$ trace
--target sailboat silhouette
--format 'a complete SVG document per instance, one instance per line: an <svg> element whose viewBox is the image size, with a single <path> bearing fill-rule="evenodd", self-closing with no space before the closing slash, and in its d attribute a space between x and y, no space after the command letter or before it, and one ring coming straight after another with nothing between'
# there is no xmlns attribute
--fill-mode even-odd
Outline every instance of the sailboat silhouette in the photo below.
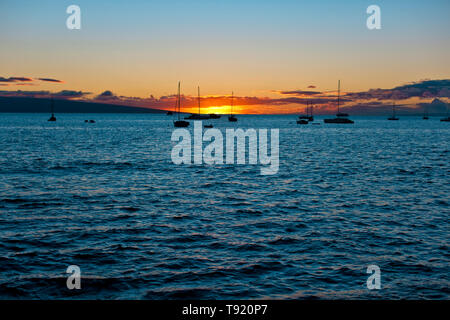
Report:
<svg viewBox="0 0 450 320"><path fill-rule="evenodd" d="M187 127L189 126L189 122L180 119L181 105L180 85L180 82L178 82L178 90L176 107L178 116L178 120L176 121L174 121L174 126L177 127Z"/></svg>
<svg viewBox="0 0 450 320"><path fill-rule="evenodd" d="M340 110L340 79L338 82L338 88L337 107L337 111L336 118L326 119L324 119L324 122L327 123L346 124L352 124L355 122L349 119L348 118L348 114L346 113L341 113Z"/></svg>
<svg viewBox="0 0 450 320"><path fill-rule="evenodd" d="M387 119L390 120L399 120L398 116L397 118L396 116L395 103L394 101L392 108L392 116Z"/></svg>
<svg viewBox="0 0 450 320"><path fill-rule="evenodd" d="M51 100L51 113L52 113L51 117L47 120L52 122L56 121L56 117L54 115L54 101L52 97Z"/></svg>
<svg viewBox="0 0 450 320"><path fill-rule="evenodd" d="M234 92L232 92L231 101L231 106L230 110L231 108L230 116L228 118L229 121L232 122L236 122L237 120L237 119L233 114L233 104Z"/></svg>
<svg viewBox="0 0 450 320"><path fill-rule="evenodd" d="M210 116L205 114L201 114L201 102L200 93L200 89L198 86L198 114L191 114L190 116L186 117L185 118L185 119L200 120L205 120L210 118Z"/></svg>

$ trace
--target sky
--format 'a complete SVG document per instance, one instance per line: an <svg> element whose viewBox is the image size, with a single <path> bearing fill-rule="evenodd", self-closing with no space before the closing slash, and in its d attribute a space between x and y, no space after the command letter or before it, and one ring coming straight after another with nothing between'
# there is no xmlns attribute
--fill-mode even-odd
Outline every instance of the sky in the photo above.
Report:
<svg viewBox="0 0 450 320"><path fill-rule="evenodd" d="M187 110L194 110L197 85L201 87L202 105L210 111L224 113L229 108L231 91L236 95L236 112L249 113L288 113L303 108L307 99L323 98L314 102L326 107L333 107L336 93L338 79L341 79L342 93L360 93L379 88L386 90L426 80L450 80L450 19L450 0L344 1L321 0L315 1L291 1L281 0L175 1L59 0L47 1L0 0L0 96L5 92L30 91L37 96L52 92L71 99L85 99L167 109L173 105L172 97L180 80ZM369 30L366 26L366 8L374 3L381 8L381 30ZM70 30L66 28L67 8L71 3L81 7L81 30ZM448 82L443 81L444 87L431 96L425 91L422 96L402 98L406 104L437 98L448 99ZM364 103L368 101L350 100L344 103Z"/></svg>

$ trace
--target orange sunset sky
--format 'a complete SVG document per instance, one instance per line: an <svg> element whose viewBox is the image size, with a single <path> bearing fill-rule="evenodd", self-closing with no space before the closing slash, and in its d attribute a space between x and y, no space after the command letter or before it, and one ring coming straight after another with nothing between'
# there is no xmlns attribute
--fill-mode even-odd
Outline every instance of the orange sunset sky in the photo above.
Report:
<svg viewBox="0 0 450 320"><path fill-rule="evenodd" d="M82 30L68 30L65 24L68 15L65 11L70 1L28 1L24 4L16 1L4 0L0 4L0 96L15 96L54 97L165 109L173 109L177 83L181 80L184 111L197 111L197 85L201 88L203 113L229 113L231 91L235 94L235 113L299 113L309 100L323 111L335 108L337 81L341 80L343 105L386 104L396 99L406 106L435 99L449 100L450 57L449 22L450 3L446 1L378 1L382 14L382 30L367 30L366 23L368 2L355 0L342 2L330 1L171 1L165 2L143 1L77 1L81 9ZM427 80L438 80L432 83L422 84Z"/></svg>

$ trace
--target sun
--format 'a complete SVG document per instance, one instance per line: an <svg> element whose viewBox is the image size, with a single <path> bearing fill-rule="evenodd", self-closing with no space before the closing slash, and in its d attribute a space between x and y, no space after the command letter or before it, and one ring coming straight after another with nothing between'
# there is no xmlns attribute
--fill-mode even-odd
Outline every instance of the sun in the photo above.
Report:
<svg viewBox="0 0 450 320"><path fill-rule="evenodd" d="M204 109L207 109L207 113L224 114L229 114L232 107L224 105L226 106L210 106Z"/></svg>

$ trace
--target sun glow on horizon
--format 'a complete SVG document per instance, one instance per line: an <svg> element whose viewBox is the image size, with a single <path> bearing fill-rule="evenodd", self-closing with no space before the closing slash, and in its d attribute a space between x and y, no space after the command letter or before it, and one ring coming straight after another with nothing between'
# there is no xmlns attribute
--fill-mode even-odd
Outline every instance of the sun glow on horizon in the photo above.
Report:
<svg viewBox="0 0 450 320"><path fill-rule="evenodd" d="M200 113L203 114L213 114L211 113L218 114L230 114L231 110L231 106L229 105L224 105L222 106L213 106L203 107L200 109ZM184 107L180 108L183 109L180 111L187 113L198 113L198 107L189 107L183 108ZM233 106L233 113L239 113L246 109L244 109L240 106Z"/></svg>

